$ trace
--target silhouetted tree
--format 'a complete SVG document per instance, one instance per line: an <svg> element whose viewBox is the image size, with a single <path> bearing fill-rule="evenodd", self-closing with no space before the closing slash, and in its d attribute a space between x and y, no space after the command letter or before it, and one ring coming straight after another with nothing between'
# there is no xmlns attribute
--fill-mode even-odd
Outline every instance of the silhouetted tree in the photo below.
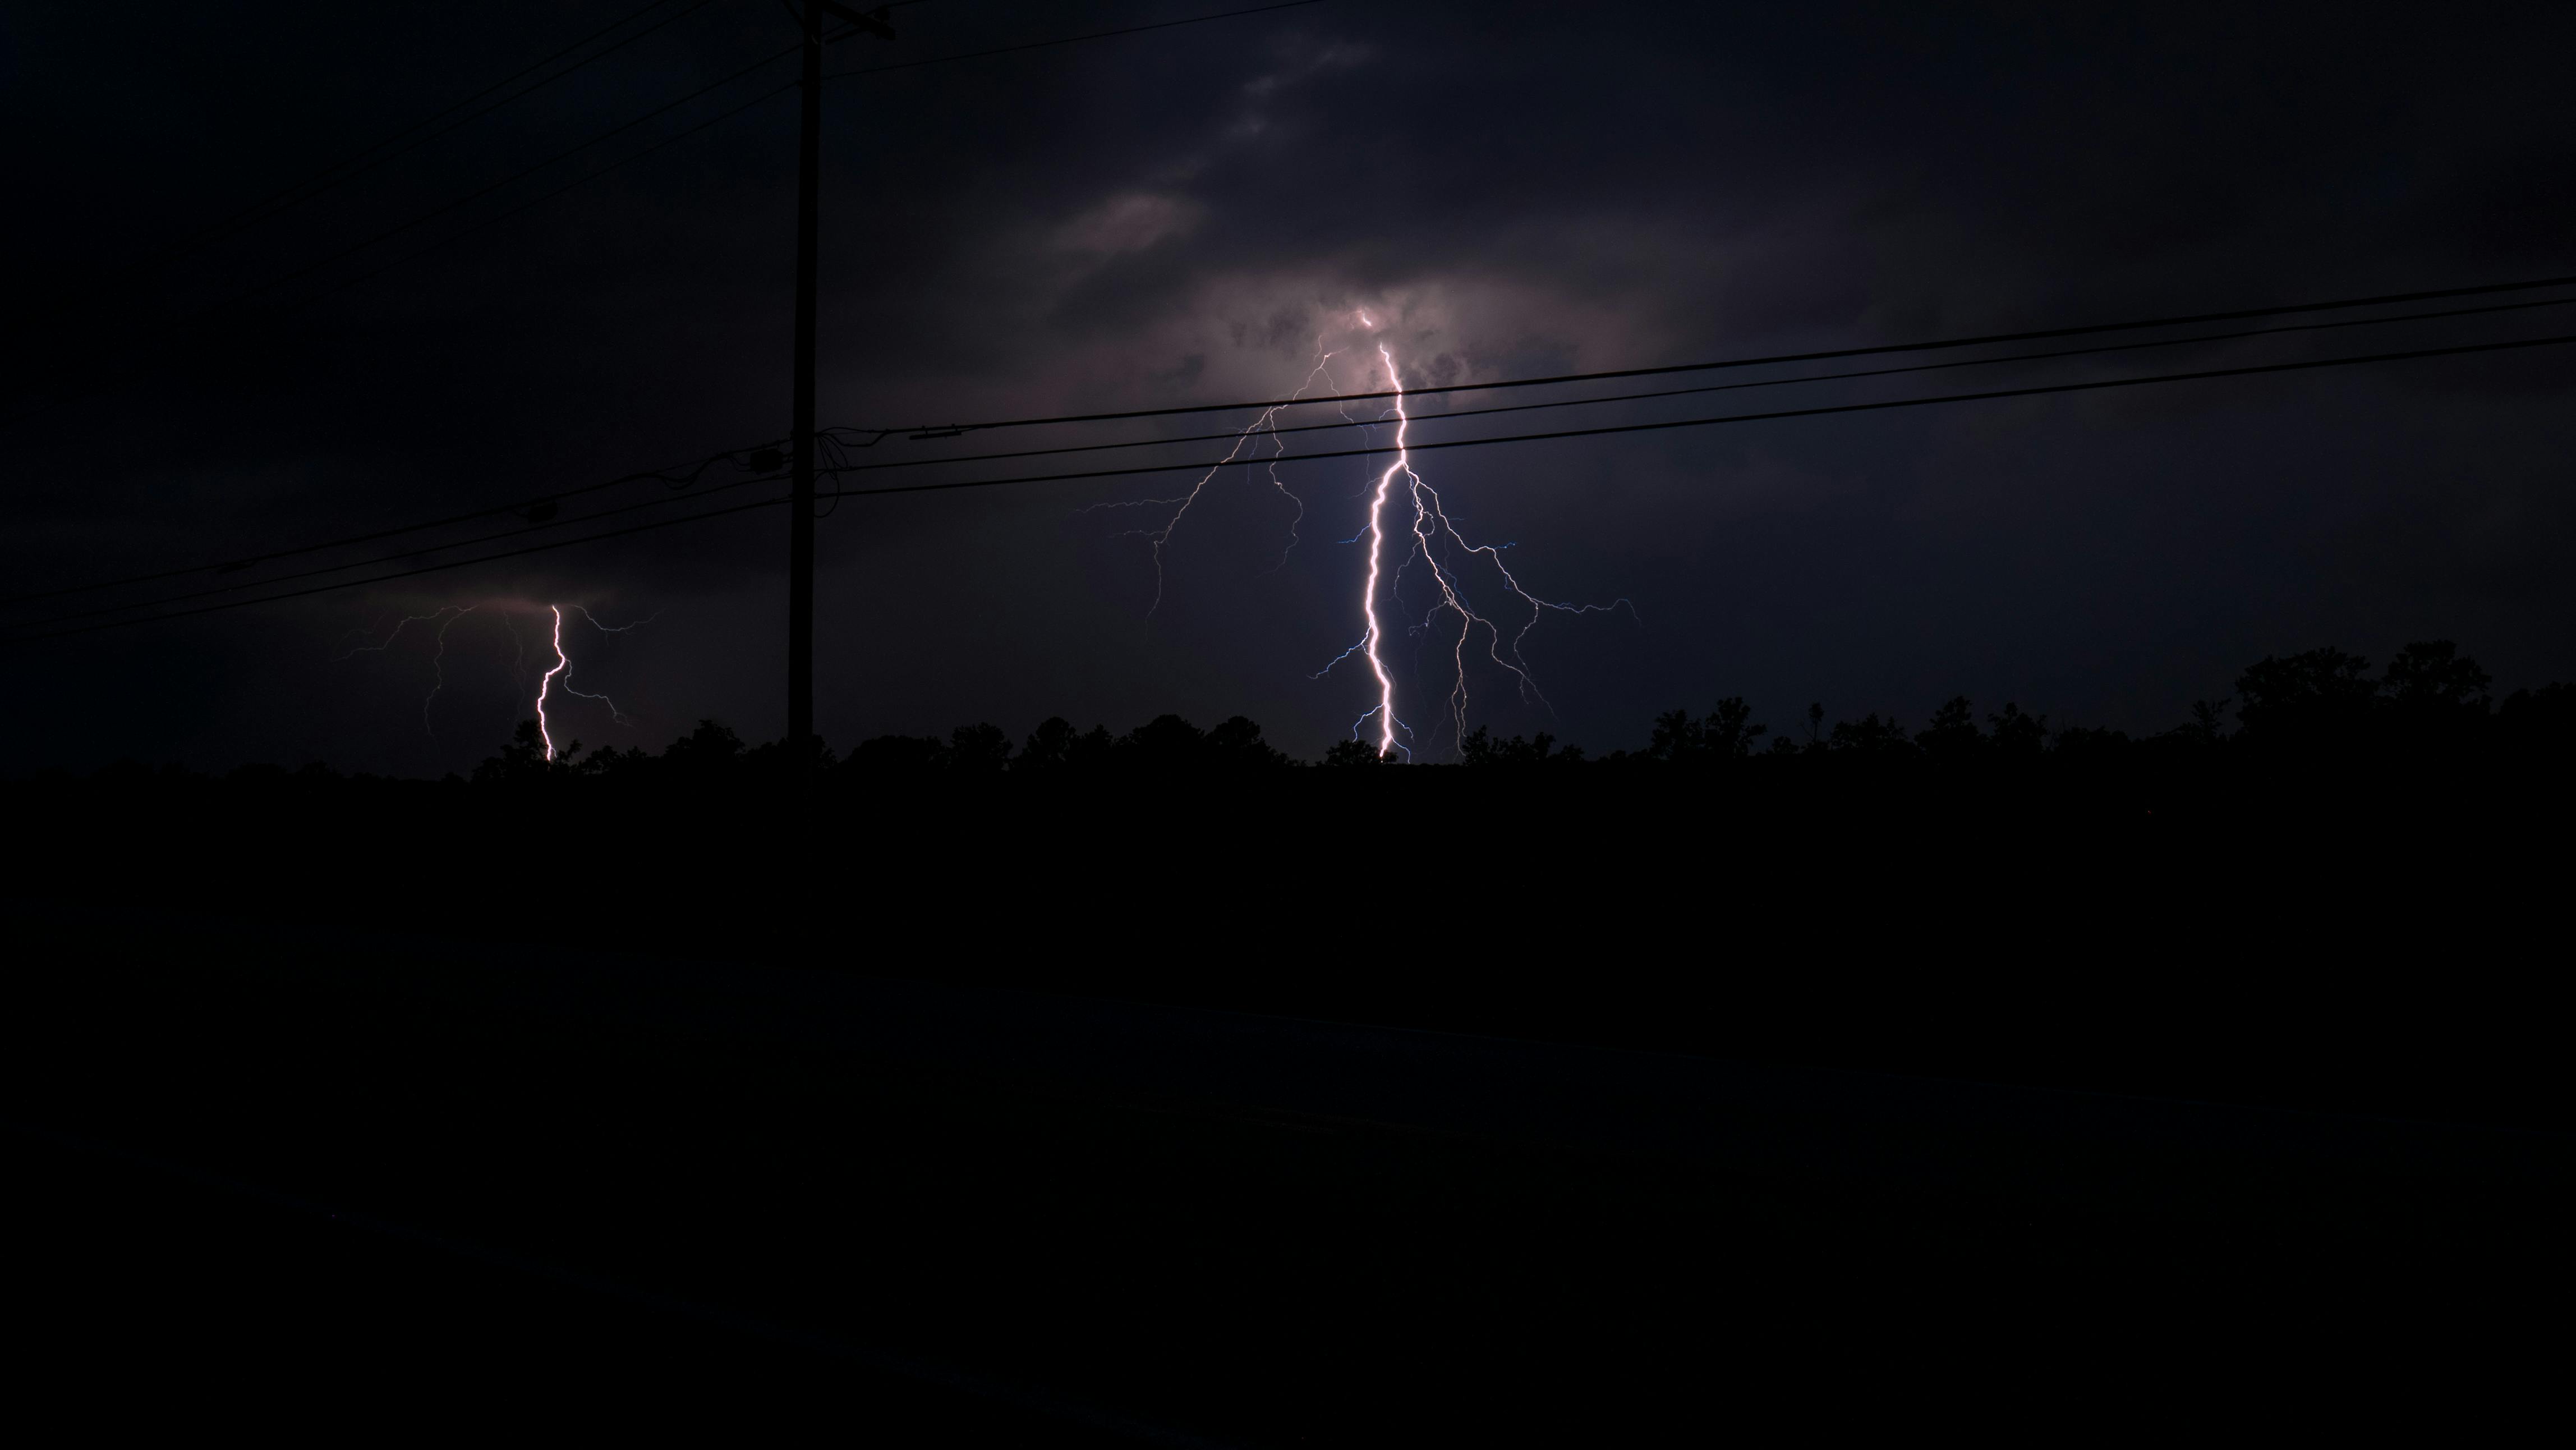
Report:
<svg viewBox="0 0 2576 1450"><path fill-rule="evenodd" d="M853 751L847 764L850 769L865 774L924 775L944 771L950 763L949 745L935 737L918 737L887 735L864 740Z"/></svg>
<svg viewBox="0 0 2576 1450"><path fill-rule="evenodd" d="M655 771L659 767L656 758L640 745L621 751L610 746L597 749L581 761L577 769L583 774L620 780L639 778Z"/></svg>
<svg viewBox="0 0 2576 1450"><path fill-rule="evenodd" d="M1294 763L1288 756L1264 742L1260 725L1238 714L1212 728L1204 739L1204 751L1209 764L1228 769L1255 769L1283 767Z"/></svg>
<svg viewBox="0 0 2576 1450"><path fill-rule="evenodd" d="M2563 771L2576 762L2576 686L2555 682L2536 689L2518 689L2506 698L2494 716L2494 730L2501 750L2524 763L2548 762Z"/></svg>
<svg viewBox="0 0 2576 1450"><path fill-rule="evenodd" d="M1042 721L1028 737L1012 767L1016 770L1038 770L1061 769L1069 766L1079 735L1077 728L1058 715Z"/></svg>
<svg viewBox="0 0 2576 1450"><path fill-rule="evenodd" d="M1750 754L1754 740L1768 733L1766 725L1751 722L1751 710L1743 698L1731 696L1721 699L1702 724L1702 743L1712 756L1720 759L1743 758Z"/></svg>
<svg viewBox="0 0 2576 1450"><path fill-rule="evenodd" d="M1504 766L1572 765L1584 762L1585 753L1580 746L1555 749L1556 737L1543 731L1527 741L1518 736L1496 741L1485 727L1479 727L1460 742L1462 764L1481 767Z"/></svg>
<svg viewBox="0 0 2576 1450"><path fill-rule="evenodd" d="M1883 718L1876 712L1871 712L1858 722L1838 722L1833 726L1828 743L1832 750L1885 756L1910 753L1915 749L1904 729L1893 716Z"/></svg>
<svg viewBox="0 0 2576 1450"><path fill-rule="evenodd" d="M1685 710L1675 710L1657 717L1654 721L1646 754L1654 759L1675 763L1686 763L1696 759L1702 747L1702 728Z"/></svg>
<svg viewBox="0 0 2576 1450"><path fill-rule="evenodd" d="M2369 678L2369 662L2362 657L2328 647L2279 658L2268 656L2247 669L2238 679L2239 721L2249 741L2280 748L2303 746L2314 749L2347 747L2359 739L2378 697L2378 685Z"/></svg>
<svg viewBox="0 0 2576 1450"><path fill-rule="evenodd" d="M954 772L980 776L998 776L1008 766L1012 748L1004 732L989 723L981 723L971 726L959 726L952 731L947 754L947 764Z"/></svg>
<svg viewBox="0 0 2576 1450"><path fill-rule="evenodd" d="M1766 726L1750 723L1750 708L1740 696L1723 698L1706 718L1694 721L1687 711L1675 710L1657 718L1644 757L1678 765L1689 765L1741 759L1751 754L1751 741L1767 733Z"/></svg>
<svg viewBox="0 0 2576 1450"><path fill-rule="evenodd" d="M745 745L734 731L713 719L701 719L690 733L673 741L661 758L665 770L678 778L692 780L710 780L727 774L737 765Z"/></svg>
<svg viewBox="0 0 2576 1450"><path fill-rule="evenodd" d="M2382 680L2382 751L2398 757L2426 764L2436 759L2460 759L2490 721L2489 675L2471 658L2460 654L2451 640L2415 641L2404 645L2387 667Z"/></svg>
<svg viewBox="0 0 2576 1450"><path fill-rule="evenodd" d="M739 774L774 788L795 789L802 783L810 783L841 764L840 757L818 738L810 737L801 743L785 740L769 741L747 749L740 760Z"/></svg>
<svg viewBox="0 0 2576 1450"><path fill-rule="evenodd" d="M1205 733L1175 714L1165 714L1136 728L1119 741L1119 758L1122 764L1148 769L1184 768L1202 763Z"/></svg>
<svg viewBox="0 0 2576 1450"><path fill-rule="evenodd" d="M2235 697L2193 702L2190 723L2136 741L2116 729L2060 728L2010 702L1982 718L1965 695L1942 702L1919 732L1878 711L1827 727L1821 702L1806 708L1802 729L1771 736L1741 697L1723 697L1705 717L1676 709L1655 717L1646 749L1594 758L1547 733L1499 738L1482 726L1458 741L1461 763L1478 767L1603 765L1605 784L1625 765L1744 771L1727 789L1759 794L1796 780L1847 781L1872 793L1940 779L1968 761L1981 790L2056 781L2085 799L2133 807L2213 805L2275 779L2298 782L2308 761L2334 768L2305 778L2305 788L2341 789L2367 749L2372 769L2437 765L2380 796L2398 806L2458 799L2458 790L2490 783L2472 773L2488 761L2511 761L2516 786L2563 780L2576 768L2576 689L2555 683L2492 702L2490 675L2449 640L2408 642L2374 681L2368 660L2331 648L2262 659L2242 672ZM1238 714L1205 731L1169 713L1118 736L1053 716L1039 724L1016 754L1006 734L988 722L957 726L947 737L884 735L858 744L842 776L910 777L929 787L1028 771L1116 777L1131 772L1269 771L1299 764L1267 742L1258 723ZM588 751L571 741L549 763L537 721L518 721L507 744L472 773L483 784L581 779L586 800L684 785L794 792L834 763L830 750L791 751L783 741L749 747L731 730L710 718L654 756L642 749ZM123 760L91 775L90 787L128 797L227 790L312 795L393 784L336 775L317 762L290 773L273 766L244 767L219 781ZM1337 767L1394 763L1365 740L1333 742L1320 763ZM2231 706L2242 728L2225 728Z"/></svg>
<svg viewBox="0 0 2576 1450"><path fill-rule="evenodd" d="M1976 725L1972 705L1967 697L1958 695L1935 710L1927 727L1914 736L1914 743L1928 757L1945 760L1961 760L1978 755L1989 742ZM1836 745L1844 745L1840 726L1836 732ZM1874 713L1868 720L1876 721ZM1862 744L1855 738L1854 745Z"/></svg>
<svg viewBox="0 0 2576 1450"><path fill-rule="evenodd" d="M1102 725L1096 724L1091 730L1083 733L1073 743L1069 761L1075 768L1095 770L1108 767L1116 758L1118 740Z"/></svg>
<svg viewBox="0 0 2576 1450"><path fill-rule="evenodd" d="M1028 738L1019 757L1011 763L1011 769L1043 772L1097 770L1110 764L1118 741L1101 725L1083 733L1062 717L1051 717L1039 725Z"/></svg>
<svg viewBox="0 0 2576 1450"><path fill-rule="evenodd" d="M2061 728L2050 737L2049 746L2052 753L2060 757L2090 762L2112 759L2125 752L2132 742L2127 733L2114 729L2081 726Z"/></svg>
<svg viewBox="0 0 2576 1450"><path fill-rule="evenodd" d="M2459 654L2453 641L2439 640L2407 643L2390 662L2385 672L2384 688L2391 703L2410 709L2486 713L2490 676L2471 658Z"/></svg>
<svg viewBox="0 0 2576 1450"><path fill-rule="evenodd" d="M1988 715L1991 747L1997 755L2014 759L2028 759L2040 755L2046 747L2049 735L2045 716L2032 716L2021 711L2016 703L2008 701L2000 713Z"/></svg>
<svg viewBox="0 0 2576 1450"><path fill-rule="evenodd" d="M538 722L531 718L518 723L508 744L504 745L497 756L488 758L476 767L472 780L478 783L516 783L571 776L575 771L574 762L584 748L575 740L558 751L550 763L546 757L543 734Z"/></svg>

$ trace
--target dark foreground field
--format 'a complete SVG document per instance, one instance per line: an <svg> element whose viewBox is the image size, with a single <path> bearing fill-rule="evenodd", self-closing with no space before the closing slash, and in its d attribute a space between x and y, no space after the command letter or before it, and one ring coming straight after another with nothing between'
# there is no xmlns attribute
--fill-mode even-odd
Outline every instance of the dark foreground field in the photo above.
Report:
<svg viewBox="0 0 2576 1450"><path fill-rule="evenodd" d="M1286 783L638 801L415 790L145 804L60 796L20 815L28 855L10 890L6 1121L22 1383L100 1422L302 1424L340 1436L430 1423L775 1435L808 1425L906 1443L1320 1443L1713 1439L1753 1425L1958 1424L2033 1439L2153 1419L2204 1425L2262 1402L2294 1424L2392 1410L2465 1348L2496 1405L2548 1351L2525 1327L2568 1287L2576 1115L2556 1002L2565 949L2556 817L2492 799L2429 811L2139 810L1853 793L1797 802L1655 790L1475 789L1430 771L1397 779L1299 772Z"/></svg>

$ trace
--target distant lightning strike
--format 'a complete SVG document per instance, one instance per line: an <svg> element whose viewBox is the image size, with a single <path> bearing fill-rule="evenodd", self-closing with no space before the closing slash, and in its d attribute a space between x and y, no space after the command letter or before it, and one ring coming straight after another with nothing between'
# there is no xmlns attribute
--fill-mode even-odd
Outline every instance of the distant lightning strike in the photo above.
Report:
<svg viewBox="0 0 2576 1450"><path fill-rule="evenodd" d="M434 679L432 688L423 701L424 734L432 734L430 723L430 707L444 687L444 658L447 630L456 620L472 610L472 605L456 607L447 620L441 624L436 634L432 662Z"/></svg>
<svg viewBox="0 0 2576 1450"><path fill-rule="evenodd" d="M1379 476L1372 497L1366 534L1368 541L1368 567L1360 605L1366 628L1360 641L1379 691L1378 705L1353 724L1353 737L1358 739L1359 729L1374 714L1378 721L1380 759L1397 749L1394 686L1379 649L1384 632L1377 611L1383 553L1385 508L1396 472L1409 471L1406 451L1409 425L1400 396L1396 403L1398 460Z"/></svg>
<svg viewBox="0 0 2576 1450"><path fill-rule="evenodd" d="M473 611L474 605L450 605L423 616L405 616L378 644L357 646L336 657L344 660L359 652L385 652L410 623L438 621L432 660L433 686L423 700L422 713L425 734L434 735L430 714L431 706L445 686L443 664L448 629L465 614Z"/></svg>
<svg viewBox="0 0 2576 1450"><path fill-rule="evenodd" d="M1415 557L1424 561L1441 595L1425 614L1420 629L1427 633L1442 612L1457 614L1459 631L1452 648L1454 671L1450 710L1457 739L1465 739L1468 695L1465 649L1476 628L1482 627L1488 638L1487 658L1512 676L1524 699L1547 705L1521 648L1543 612L1550 611L1577 615L1635 607L1623 597L1605 605L1581 605L1545 600L1530 593L1501 559L1502 546L1468 543L1445 513L1442 496L1411 469L1404 447L1408 425L1400 372L1389 350L1381 344L1380 353L1396 395L1394 406L1398 420L1398 461L1381 480L1378 499L1382 507L1389 481L1399 472L1406 478L1414 508L1412 551L1397 570L1393 588L1400 595L1402 574ZM1443 560L1445 540L1467 553L1485 555L1508 590L1530 608L1530 614L1511 635L1509 658L1504 658L1501 628L1469 605L1456 572ZM1391 734L1382 739L1381 756L1392 744ZM1372 543L1375 548L1377 520L1372 516ZM1381 701L1391 708L1391 694ZM1372 583L1377 564L1372 558Z"/></svg>
<svg viewBox="0 0 2576 1450"><path fill-rule="evenodd" d="M553 617L551 643L556 662L541 678L535 705L546 761L553 762L557 756L557 748L551 736L546 706L548 694L560 677L566 694L598 701L607 705L613 722L625 725L629 720L608 696L577 690L570 685L571 663L562 646L563 613L565 605L548 605ZM649 618L626 626L612 627L602 624L584 607L577 604L571 607L602 632L622 633L651 622Z"/></svg>
<svg viewBox="0 0 2576 1450"><path fill-rule="evenodd" d="M653 622L659 614L621 626L606 625L581 604L545 604L551 618L550 644L555 660L538 681L534 704L546 760L555 760L559 751L552 738L548 702L555 691L605 704L615 724L632 723L611 697L574 688L570 683L573 664L563 646L564 611L569 609L602 633L622 634ZM423 703L424 730L428 730L430 708L445 687L444 664L447 631L459 619L483 605L446 605L429 614L402 617L381 641L349 648L334 658L344 660L359 652L386 652L410 624L438 622L432 659L433 684ZM526 644L511 617L515 610L536 608L531 605L500 602L491 611L509 632L514 644L513 676L525 690Z"/></svg>
<svg viewBox="0 0 2576 1450"><path fill-rule="evenodd" d="M1305 511L1303 499L1288 489L1278 475L1277 462L1286 450L1272 423L1279 411L1295 402L1320 377L1331 383L1326 368L1333 354L1323 350L1319 337L1317 359L1304 382L1286 400L1265 409L1237 435L1227 455L1206 471L1183 496L1119 501L1091 505L1077 512L1093 512L1107 509L1174 506L1174 512L1158 528L1129 531L1150 541L1156 576L1155 600L1146 613L1149 619L1157 612L1165 594L1164 548L1185 515L1217 474L1240 460L1244 449L1256 436L1267 433L1274 448L1268 468L1270 486L1296 509L1288 530L1289 541L1274 569L1283 566L1298 542Z"/></svg>
<svg viewBox="0 0 2576 1450"><path fill-rule="evenodd" d="M1377 702L1353 724L1354 740L1374 720L1379 756L1411 749L1397 740L1398 730L1409 730L1395 714L1395 687L1382 650L1386 631L1379 615L1381 591L1400 604L1404 574L1418 559L1428 571L1439 594L1414 632L1429 633L1444 613L1457 617L1457 635L1452 642L1453 684L1448 703L1455 740L1466 738L1469 688L1465 650L1478 628L1487 634L1486 658L1511 676L1524 700L1548 706L1521 647L1543 612L1582 614L1634 607L1624 597L1606 605L1582 605L1546 600L1531 594L1502 562L1502 546L1468 542L1447 514L1441 496L1411 466L1408 446L1410 421L1401 371L1389 347L1381 342L1377 349L1394 396L1391 409L1396 421L1396 459L1375 481L1365 530L1369 561L1359 605L1364 628L1360 640L1317 673L1319 678L1356 652L1368 661L1377 689ZM1455 567L1446 561L1453 549L1488 558L1508 591L1529 607L1530 615L1511 634L1507 658L1502 627L1473 607ZM1409 545L1389 575L1386 564L1387 511L1400 477L1413 508ZM1363 311L1359 316L1364 325L1375 326Z"/></svg>
<svg viewBox="0 0 2576 1450"><path fill-rule="evenodd" d="M562 648L562 609L558 605L549 607L553 616L552 646L556 662L542 677L535 701L536 716L544 744L544 758L550 763L557 758L557 747L552 739L546 701L554 679L560 674L568 673L570 663Z"/></svg>
<svg viewBox="0 0 2576 1450"><path fill-rule="evenodd" d="M1460 533L1438 493L1410 466L1410 419L1401 371L1388 343L1374 345L1394 396L1395 460L1373 480L1365 527L1347 543L1366 542L1367 565L1360 595L1361 637L1312 676L1320 679L1354 654L1366 659L1375 688L1375 703L1352 724L1352 739L1374 732L1378 756L1414 752L1399 736L1414 733L1398 716L1396 679L1386 659L1384 607L1401 608L1404 576L1418 561L1431 577L1437 596L1409 632L1428 636L1445 614L1456 618L1457 632L1451 643L1453 683L1447 704L1456 740L1466 739L1469 698L1467 648L1480 628L1488 641L1484 657L1511 676L1523 700L1551 709L1522 650L1539 617L1550 611L1577 615L1635 607L1623 597L1605 605L1558 602L1534 596L1502 561L1503 546L1471 543ZM1274 445L1269 479L1279 493L1304 506L1278 479L1277 462L1284 453L1273 419L1321 378L1337 391L1327 367L1333 355L1318 338L1315 366L1290 399L1265 409L1238 435L1233 450L1180 497L1093 505L1097 508L1176 506L1158 530L1137 530L1152 542L1157 579L1155 610L1164 594L1163 550L1177 526L1219 471L1237 461L1249 440L1267 431ZM1507 590L1530 610L1506 640L1503 626L1474 608L1452 558L1460 553L1485 556ZM1400 480L1413 512L1404 550L1390 565L1390 510ZM1354 313L1363 328L1374 332L1379 325L1364 309Z"/></svg>

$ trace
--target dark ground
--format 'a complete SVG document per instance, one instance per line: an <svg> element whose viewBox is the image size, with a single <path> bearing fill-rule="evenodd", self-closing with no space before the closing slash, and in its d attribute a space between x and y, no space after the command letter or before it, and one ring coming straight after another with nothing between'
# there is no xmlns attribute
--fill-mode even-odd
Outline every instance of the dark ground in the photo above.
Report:
<svg viewBox="0 0 2576 1450"><path fill-rule="evenodd" d="M430 1421L778 1433L808 1423L916 1442L1115 1443L1140 1431L1228 1443L1713 1439L1749 1424L1963 1424L2032 1439L2086 1425L2393 1414L2463 1348L2480 1359L2477 1406L2502 1403L2549 1340L2520 1330L2562 1299L2576 1146L2556 1002L2563 923L2553 855L2511 811L2428 831L2422 818L1966 814L1896 799L1799 812L1673 793L1484 801L1298 773L1294 784L1013 798L889 796L827 811L700 801L567 814L546 800L439 795L267 804L254 817L165 808L25 815L10 923L8 1139L21 1382L100 1423L222 1421L343 1433ZM1466 1128L1405 1106L1464 1068L1444 1038L1378 1036L1348 1102L1246 1090L1230 1064L1162 1048L1171 1018L1001 994L987 1052L971 1007L937 1040L880 1024L862 1041L736 1010L762 965L1720 1056L1764 1087L1688 1119L1669 1146L1626 1137L1620 1108L1490 1107ZM2029 1133L1916 1116L1952 1090L1885 1074L2204 1100L2153 1154L2131 1154L2116 1098L2003 1093ZM1533 1046L1566 1105L1624 1059ZM1398 823L1374 861L1345 824L1361 806ZM540 1002L507 985L568 962L587 975Z"/></svg>

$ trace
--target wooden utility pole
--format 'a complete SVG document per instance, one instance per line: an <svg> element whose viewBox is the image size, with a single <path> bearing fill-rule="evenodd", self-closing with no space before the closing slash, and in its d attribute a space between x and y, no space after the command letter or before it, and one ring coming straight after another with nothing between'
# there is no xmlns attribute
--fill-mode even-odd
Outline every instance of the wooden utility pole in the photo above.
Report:
<svg viewBox="0 0 2576 1450"><path fill-rule="evenodd" d="M814 535L816 424L816 359L822 58L827 15L888 39L894 36L882 6L867 14L830 0L804 0L803 27L791 461L792 487L788 614L788 747L799 760L817 754L813 723L814 677Z"/></svg>

